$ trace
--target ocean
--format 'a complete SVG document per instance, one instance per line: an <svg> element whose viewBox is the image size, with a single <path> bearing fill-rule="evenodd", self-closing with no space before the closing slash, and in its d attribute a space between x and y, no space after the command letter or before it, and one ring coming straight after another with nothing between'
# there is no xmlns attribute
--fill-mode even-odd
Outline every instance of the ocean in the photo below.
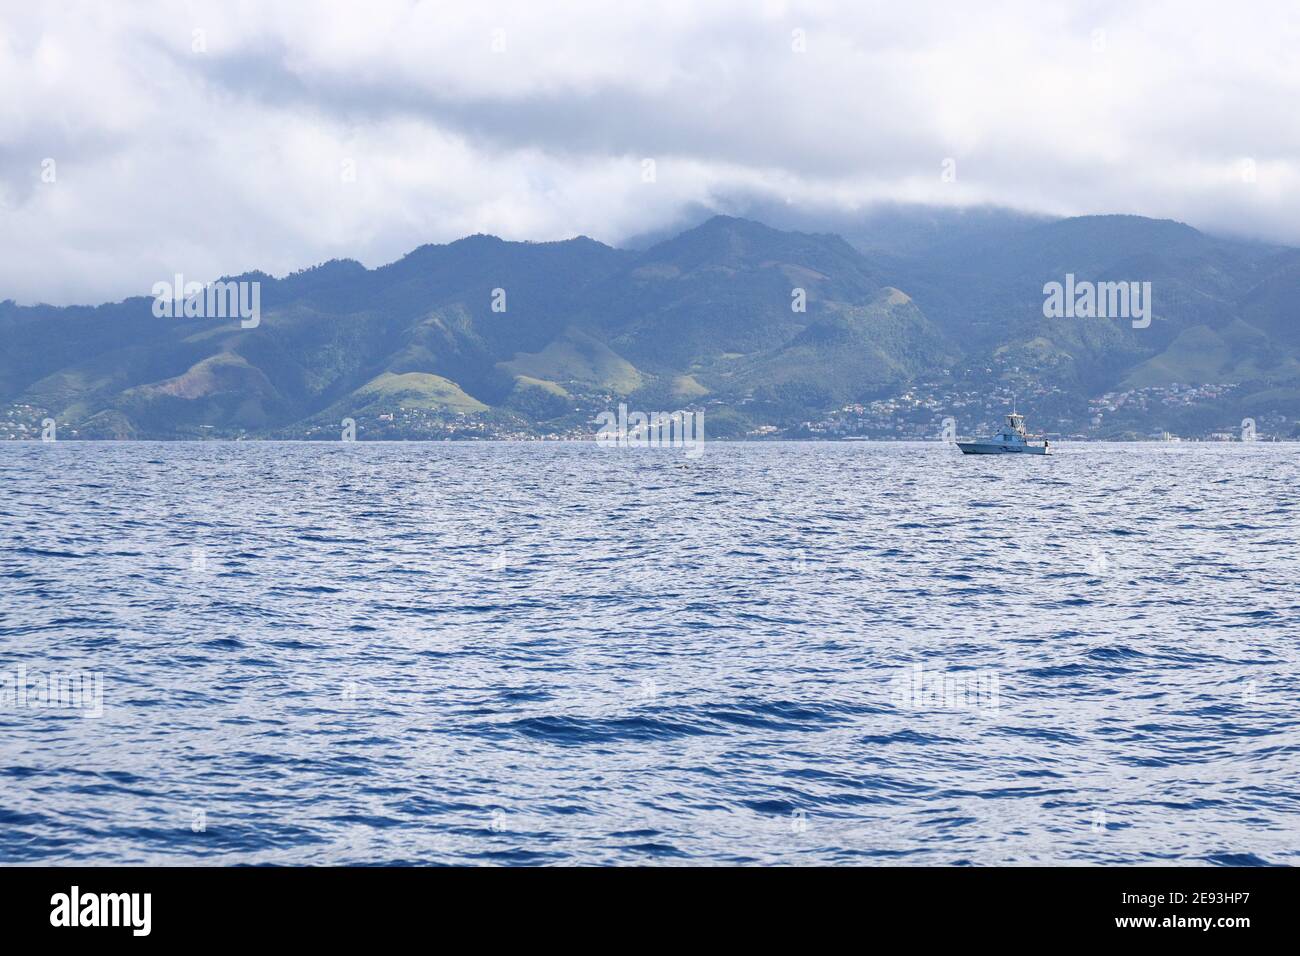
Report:
<svg viewBox="0 0 1300 956"><path fill-rule="evenodd" d="M0 863L321 864L1300 864L1300 754L1297 556L1300 446L1289 444L1058 444L1050 457L964 457L936 443L710 443L698 459L667 449L616 449L576 443L0 443Z"/></svg>

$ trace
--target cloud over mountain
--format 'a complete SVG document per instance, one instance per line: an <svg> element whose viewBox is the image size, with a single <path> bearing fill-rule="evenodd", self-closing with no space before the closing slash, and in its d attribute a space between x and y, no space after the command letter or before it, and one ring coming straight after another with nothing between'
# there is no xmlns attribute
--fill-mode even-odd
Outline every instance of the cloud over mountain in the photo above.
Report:
<svg viewBox="0 0 1300 956"><path fill-rule="evenodd" d="M1121 212L1179 219L1205 229L1300 243L1300 125L1292 121L1300 74L1294 55L1300 28L1284 0L1227 17L1212 3L961 4L919 2L891 9L844 3L672 2L641 7L591 3L391 3L41 5L9 11L0 35L0 297L63 303L125 297L176 271L208 279L257 266L281 273L344 255L376 266L419 244L482 231L509 238L560 239L583 233L611 243L678 222L688 208L730 209L741 195L839 215L881 199L954 205L993 204L1058 214ZM941 177L944 159L955 161L955 181Z"/></svg>

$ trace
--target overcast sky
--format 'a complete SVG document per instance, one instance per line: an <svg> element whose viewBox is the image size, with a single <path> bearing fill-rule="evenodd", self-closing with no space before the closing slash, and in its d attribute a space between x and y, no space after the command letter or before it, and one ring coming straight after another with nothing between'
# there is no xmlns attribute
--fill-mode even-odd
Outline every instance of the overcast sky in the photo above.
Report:
<svg viewBox="0 0 1300 956"><path fill-rule="evenodd" d="M990 203L1061 214L1121 212L1180 219L1200 228L1300 244L1300 18L1296 0L1245 2L891 3L694 0L687 2L470 2L26 3L2 0L0 51L0 300L92 303L141 293L177 271L200 281L257 268L277 275L339 256L378 266L420 245L484 231L513 239L556 239L585 234L610 243L670 225L697 203L726 210L729 196L757 192L807 208L859 208L879 199L956 204ZM948 158L955 160L955 181L943 180Z"/></svg>

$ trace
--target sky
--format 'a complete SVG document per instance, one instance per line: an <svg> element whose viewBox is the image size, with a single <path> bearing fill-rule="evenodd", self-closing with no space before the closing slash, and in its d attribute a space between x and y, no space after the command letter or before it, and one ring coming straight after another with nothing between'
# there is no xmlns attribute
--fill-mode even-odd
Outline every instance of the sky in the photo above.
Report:
<svg viewBox="0 0 1300 956"><path fill-rule="evenodd" d="M0 0L0 301L94 304L140 294L177 273L200 282L256 269L278 275L345 256L376 267L428 242L446 242L476 232L541 241L587 235L611 244L674 226L691 209L733 210L745 195L842 216L883 201L965 206L990 204L1050 214L1128 213L1180 220L1207 231L1300 245L1300 11L1294 0L1222 2L782 2L778 0L435 2L24 2Z"/></svg>

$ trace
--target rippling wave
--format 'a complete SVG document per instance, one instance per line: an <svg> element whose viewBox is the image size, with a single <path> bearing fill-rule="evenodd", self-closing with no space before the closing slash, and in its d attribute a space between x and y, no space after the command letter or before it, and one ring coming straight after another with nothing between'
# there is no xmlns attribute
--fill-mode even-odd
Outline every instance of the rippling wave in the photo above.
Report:
<svg viewBox="0 0 1300 956"><path fill-rule="evenodd" d="M1047 459L962 457L937 444L711 444L698 461L660 450L535 443L158 444L0 444L0 673L0 860L12 863L1095 863L1297 864L1300 781L1297 552L1297 445L1067 445ZM102 675L102 713L21 704L12 692L18 670Z"/></svg>

